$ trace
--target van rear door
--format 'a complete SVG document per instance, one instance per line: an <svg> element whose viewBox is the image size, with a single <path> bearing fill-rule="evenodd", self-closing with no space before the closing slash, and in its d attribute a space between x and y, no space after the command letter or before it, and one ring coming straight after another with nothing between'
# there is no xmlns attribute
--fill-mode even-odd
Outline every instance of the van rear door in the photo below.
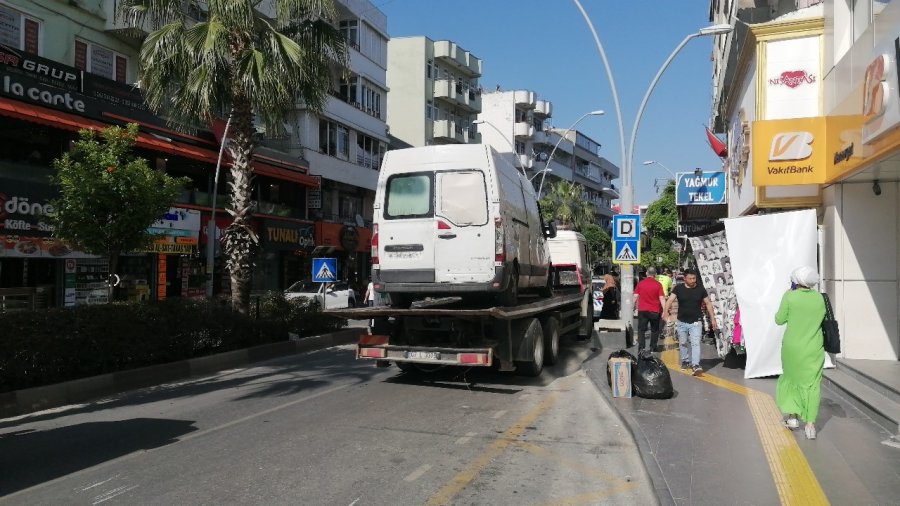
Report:
<svg viewBox="0 0 900 506"><path fill-rule="evenodd" d="M495 226L489 213L488 189L484 172L477 170L456 170L436 173L435 224L435 236L434 245L437 282L451 283L490 282L494 276Z"/></svg>
<svg viewBox="0 0 900 506"><path fill-rule="evenodd" d="M434 172L425 171L395 174L389 177L386 182L383 212L379 227L381 280L398 283L433 283L435 279L435 252L434 193L435 179Z"/></svg>

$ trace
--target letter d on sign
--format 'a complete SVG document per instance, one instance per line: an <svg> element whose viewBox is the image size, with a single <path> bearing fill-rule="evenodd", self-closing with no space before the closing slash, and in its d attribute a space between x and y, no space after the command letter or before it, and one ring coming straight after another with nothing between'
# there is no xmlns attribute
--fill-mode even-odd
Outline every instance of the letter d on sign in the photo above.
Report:
<svg viewBox="0 0 900 506"><path fill-rule="evenodd" d="M619 223L619 235L625 237L629 237L633 235L633 229L634 225L632 221L621 220Z"/></svg>

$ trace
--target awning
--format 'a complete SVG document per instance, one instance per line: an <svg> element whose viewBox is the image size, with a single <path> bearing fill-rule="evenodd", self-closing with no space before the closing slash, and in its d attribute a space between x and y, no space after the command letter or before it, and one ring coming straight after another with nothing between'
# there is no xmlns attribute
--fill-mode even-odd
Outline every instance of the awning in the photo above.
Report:
<svg viewBox="0 0 900 506"><path fill-rule="evenodd" d="M74 131L87 128L88 129L101 130L111 125L78 116L4 98L0 98L0 115L62 129ZM156 137L151 134L139 133L136 144L140 147L159 151L215 164L217 159L217 153L197 147L177 144Z"/></svg>
<svg viewBox="0 0 900 506"><path fill-rule="evenodd" d="M313 188L319 188L319 178L289 169L279 167L262 161L255 156L252 163L254 173L260 175L276 178L276 179L290 181Z"/></svg>

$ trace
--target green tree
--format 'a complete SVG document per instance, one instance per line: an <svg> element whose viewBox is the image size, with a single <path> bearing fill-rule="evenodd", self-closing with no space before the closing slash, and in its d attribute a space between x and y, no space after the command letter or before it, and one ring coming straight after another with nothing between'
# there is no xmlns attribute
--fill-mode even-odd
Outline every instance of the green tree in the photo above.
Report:
<svg viewBox="0 0 900 506"><path fill-rule="evenodd" d="M170 208L180 191L189 181L185 178L174 178L150 168L146 160L136 157L132 151L138 132L137 124L129 124L127 128L111 127L104 129L99 136L92 130L84 129L70 151L52 162L57 174L52 178L60 193L60 197L52 203L55 211L51 217L55 236L73 243L89 253L108 256L110 273L115 273L121 253L137 250L147 245L150 237L146 229Z"/></svg>
<svg viewBox="0 0 900 506"><path fill-rule="evenodd" d="M598 225L594 224L588 224L579 230L584 236L587 242L589 251L591 255L592 270L605 260L609 260L612 253L612 245L610 235Z"/></svg>
<svg viewBox="0 0 900 506"><path fill-rule="evenodd" d="M547 221L556 220L560 228L579 230L594 222L593 205L583 197L584 190L582 186L576 183L565 180L561 180L550 184L545 195L540 201L541 208Z"/></svg>
<svg viewBox="0 0 900 506"><path fill-rule="evenodd" d="M313 112L321 112L333 87L333 70L344 71L349 60L346 41L336 26L337 11L332 0L279 0L269 3L275 12L270 19L259 12L261 0L120 0L120 14L131 27L147 27L152 31L144 40L140 53L140 69L142 90L150 109L170 119L174 126L198 124L207 125L219 115L229 116L231 122L228 149L232 159L230 178L231 199L228 211L234 219L224 234L226 265L231 276L232 306L243 314L248 310L253 267L258 250L258 239L250 227L252 169L250 162L254 147L254 120L257 116L271 133L283 131L283 117L301 101ZM207 21L196 22L186 12L194 9L206 11Z"/></svg>
<svg viewBox="0 0 900 506"><path fill-rule="evenodd" d="M641 253L641 265L646 267L660 265L674 266L678 265L679 257L678 252L674 250L672 244L677 238L677 210L675 198L675 182L670 182L663 191L662 195L649 205L642 221L642 226L651 235L651 248ZM662 257L662 261L657 261L658 257Z"/></svg>

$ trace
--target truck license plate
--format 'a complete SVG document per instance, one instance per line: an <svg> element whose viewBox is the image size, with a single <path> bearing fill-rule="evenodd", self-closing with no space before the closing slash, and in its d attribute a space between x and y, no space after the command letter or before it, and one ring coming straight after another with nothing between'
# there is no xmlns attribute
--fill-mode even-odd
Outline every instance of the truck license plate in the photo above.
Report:
<svg viewBox="0 0 900 506"><path fill-rule="evenodd" d="M413 351L409 351L405 353L407 359L432 360L440 360L440 352L427 352Z"/></svg>

